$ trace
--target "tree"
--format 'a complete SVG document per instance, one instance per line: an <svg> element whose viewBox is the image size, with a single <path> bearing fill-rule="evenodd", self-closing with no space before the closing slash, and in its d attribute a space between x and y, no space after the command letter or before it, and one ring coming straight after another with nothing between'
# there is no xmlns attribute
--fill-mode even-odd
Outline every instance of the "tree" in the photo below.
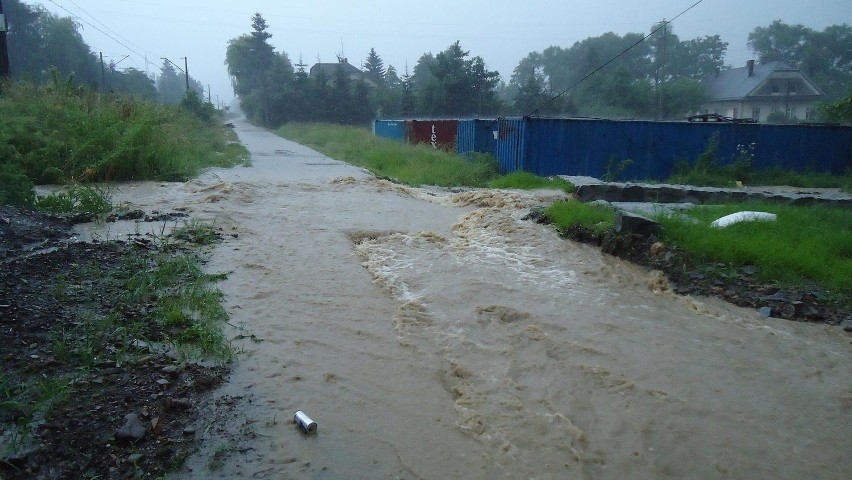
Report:
<svg viewBox="0 0 852 480"><path fill-rule="evenodd" d="M830 26L821 32L802 25L789 25L777 20L766 27L758 27L748 35L748 45L758 56L760 62L781 61L802 71L814 80L826 93L830 98L839 99L846 91L847 87L852 81L852 26L847 24Z"/></svg>
<svg viewBox="0 0 852 480"><path fill-rule="evenodd" d="M848 94L844 97L834 102L828 102L818 105L817 110L820 115L827 121L845 124L852 124L852 86L851 86Z"/></svg>
<svg viewBox="0 0 852 480"><path fill-rule="evenodd" d="M122 72L115 71L111 68L108 79L109 87L114 90L123 92L141 99L153 101L157 101L157 89L153 81L145 73L133 68L129 68Z"/></svg>
<svg viewBox="0 0 852 480"><path fill-rule="evenodd" d="M469 53L461 48L460 43L457 41L434 57L430 54L424 54L415 66L414 83L419 110L424 113L442 115L467 115L475 113L481 114L497 108L498 104L495 89L499 80L499 72L487 70L483 59L479 56L468 59Z"/></svg>
<svg viewBox="0 0 852 480"><path fill-rule="evenodd" d="M157 90L160 101L164 104L171 105L175 105L180 104L186 94L185 79L179 76L171 62L164 59L161 69L161 73L157 80Z"/></svg>
<svg viewBox="0 0 852 480"><path fill-rule="evenodd" d="M279 104L285 101L286 96L280 90L289 88L293 78L293 69L286 56L277 55L272 45L267 42L273 36L267 32L268 26L261 13L255 13L252 18L252 32L230 40L227 47L225 60L235 93L240 97L241 105L249 118L266 126L273 126L273 117L280 118L284 115L280 112L273 114L273 95Z"/></svg>
<svg viewBox="0 0 852 480"><path fill-rule="evenodd" d="M377 85L383 85L385 81L385 71L383 62L380 56L376 52L374 48L371 48L364 64L364 69L368 78L369 78Z"/></svg>

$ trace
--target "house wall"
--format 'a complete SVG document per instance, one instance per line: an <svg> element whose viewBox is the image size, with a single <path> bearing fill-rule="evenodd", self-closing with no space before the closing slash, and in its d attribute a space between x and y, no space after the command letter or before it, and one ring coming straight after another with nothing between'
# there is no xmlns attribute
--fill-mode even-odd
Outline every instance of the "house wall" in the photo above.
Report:
<svg viewBox="0 0 852 480"><path fill-rule="evenodd" d="M776 98L766 97L736 101L708 102L702 106L701 113L714 113L736 119L753 119L759 122L766 122L769 115L774 112L779 111L783 113L789 109L789 118L797 120L803 120L810 119L818 100L809 98L795 97L788 98Z"/></svg>

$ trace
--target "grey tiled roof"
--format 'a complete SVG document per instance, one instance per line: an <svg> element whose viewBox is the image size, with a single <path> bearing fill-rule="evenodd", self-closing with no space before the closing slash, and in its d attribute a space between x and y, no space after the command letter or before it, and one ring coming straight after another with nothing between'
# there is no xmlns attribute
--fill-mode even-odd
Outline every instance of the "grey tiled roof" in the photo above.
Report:
<svg viewBox="0 0 852 480"><path fill-rule="evenodd" d="M775 71L795 71L797 70L779 61L762 64L755 64L752 77L748 75L748 67L737 68L721 71L718 75L714 75L705 80L706 92L709 100L713 101L741 99L753 91Z"/></svg>

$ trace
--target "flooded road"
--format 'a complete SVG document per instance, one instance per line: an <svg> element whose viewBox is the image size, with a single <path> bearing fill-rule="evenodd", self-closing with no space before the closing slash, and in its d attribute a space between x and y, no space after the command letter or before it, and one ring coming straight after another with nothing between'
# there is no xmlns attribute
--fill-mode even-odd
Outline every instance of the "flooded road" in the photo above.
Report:
<svg viewBox="0 0 852 480"><path fill-rule="evenodd" d="M230 334L241 353L228 384L217 393L221 403L236 403L235 412L198 429L208 442L177 478L370 478L440 479L453 478L619 479L626 478L847 478L852 470L852 338L837 328L769 319L713 299L695 299L672 294L661 277L561 238L547 227L521 220L530 208L560 196L553 192L474 191L457 193L397 186L239 121L236 132L252 154L253 167L212 171L185 184L140 183L123 187L116 197L148 210L184 210L195 218L213 220L229 237L212 252L209 271L230 273L221 286L231 318ZM320 425L316 436L301 436L290 421L295 410L304 410Z"/></svg>

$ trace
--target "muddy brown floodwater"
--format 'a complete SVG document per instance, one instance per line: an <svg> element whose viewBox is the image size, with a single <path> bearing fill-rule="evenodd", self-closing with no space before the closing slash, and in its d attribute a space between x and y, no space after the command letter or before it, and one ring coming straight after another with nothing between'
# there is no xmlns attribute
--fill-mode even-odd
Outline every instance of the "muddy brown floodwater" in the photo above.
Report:
<svg viewBox="0 0 852 480"><path fill-rule="evenodd" d="M236 346L243 352L201 426L207 445L174 478L484 478L637 478L848 478L852 469L852 338L837 327L769 319L718 300L674 295L661 276L601 253L595 248L563 240L547 226L521 220L531 207L552 201L559 193L480 190L458 193L398 186L239 121L236 132L252 154L253 167L213 171L185 184L138 183L124 187L116 196L146 210L182 210L196 218L211 219L233 236L214 250L208 269L231 274L222 285ZM302 436L290 420L301 409L319 423L316 435ZM121 226L113 225L99 236L121 236ZM213 407L224 403L232 406L226 413Z"/></svg>

